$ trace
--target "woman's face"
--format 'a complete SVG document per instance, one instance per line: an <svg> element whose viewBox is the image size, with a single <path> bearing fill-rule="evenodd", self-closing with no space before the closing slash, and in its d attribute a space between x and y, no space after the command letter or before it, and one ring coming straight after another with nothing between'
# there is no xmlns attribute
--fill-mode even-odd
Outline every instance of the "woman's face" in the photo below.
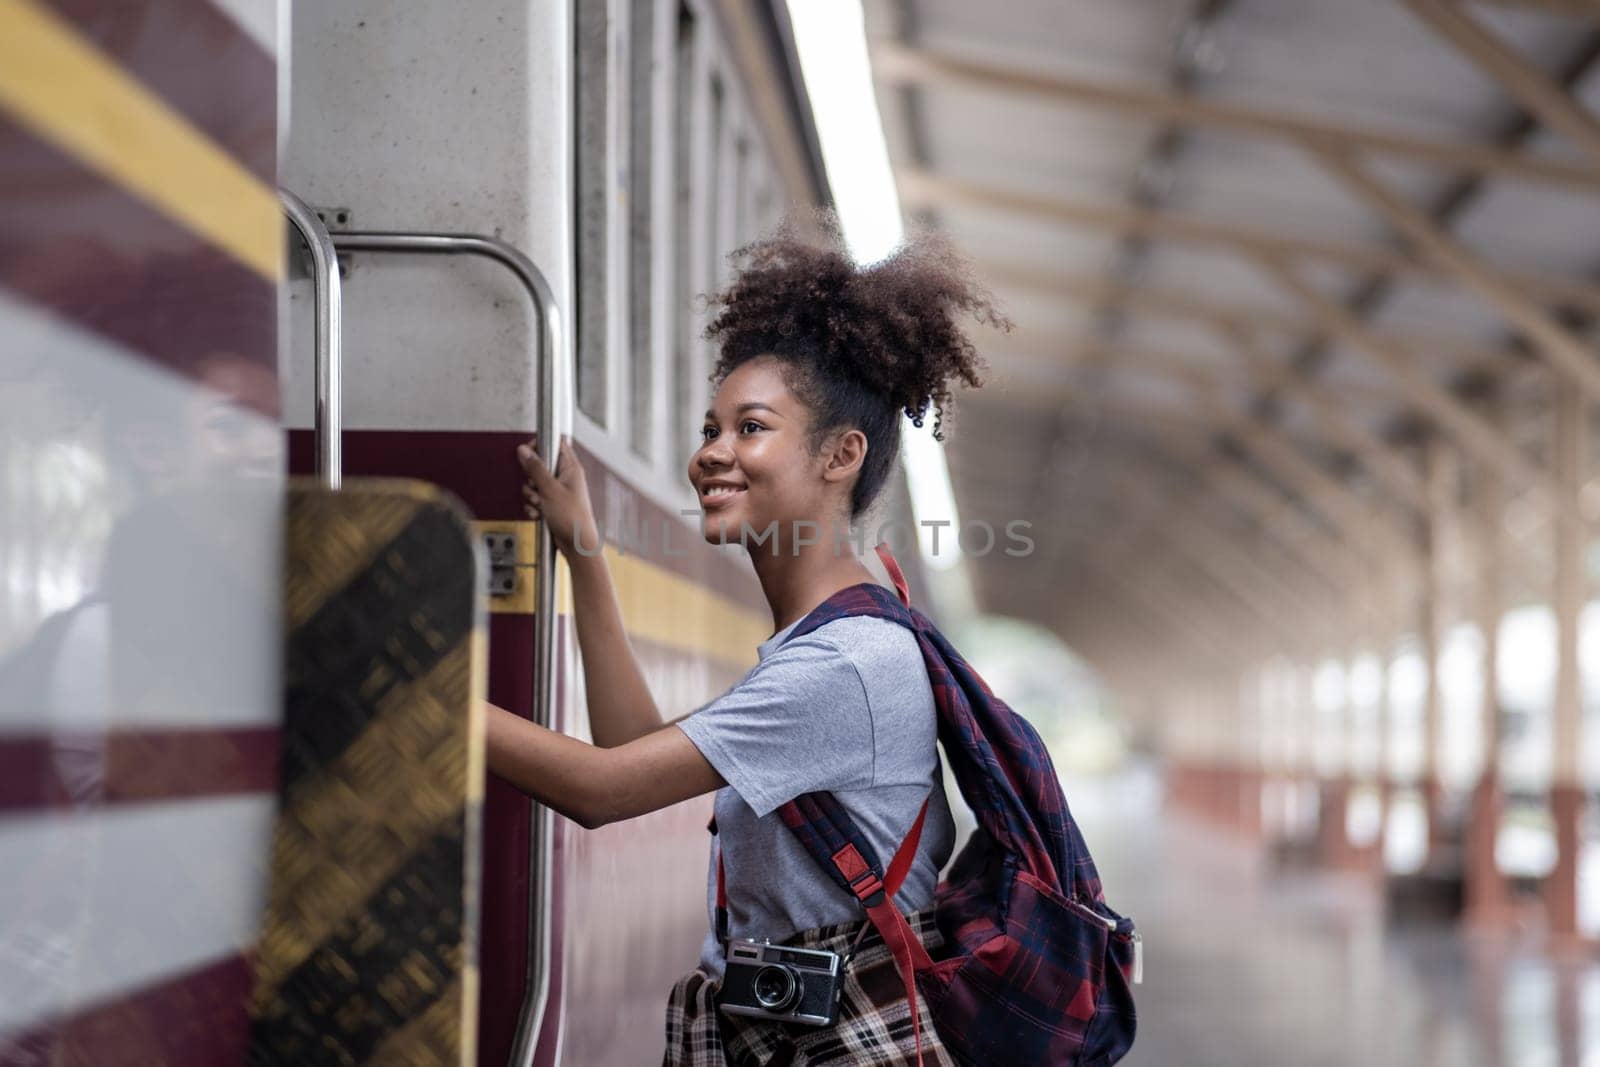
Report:
<svg viewBox="0 0 1600 1067"><path fill-rule="evenodd" d="M826 541L833 533L827 528L828 490L838 484L822 478L823 457L812 455L808 447L811 411L789 391L776 357L760 356L741 364L722 381L708 410L702 432L702 444L690 460L688 474L703 513L702 532L707 542L737 543L744 525L747 537L762 536L768 525L777 522L779 550L789 553L794 521L807 520L818 523L818 528L801 530L807 536ZM761 548L771 552L771 541L764 541Z"/></svg>

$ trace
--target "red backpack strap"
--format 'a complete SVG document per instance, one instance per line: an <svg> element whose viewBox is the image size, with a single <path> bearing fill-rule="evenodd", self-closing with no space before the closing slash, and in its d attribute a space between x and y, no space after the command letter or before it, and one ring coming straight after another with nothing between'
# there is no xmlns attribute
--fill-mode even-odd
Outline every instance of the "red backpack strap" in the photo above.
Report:
<svg viewBox="0 0 1600 1067"><path fill-rule="evenodd" d="M925 801L886 871L880 876L875 853L846 811L829 792L805 794L779 808L782 819L821 866L861 902L869 920L891 952L904 987L912 1020L919 1065L922 1061L915 972L932 966L933 961L903 915L896 908L892 899L906 878L916 854L932 794Z"/></svg>
<svg viewBox="0 0 1600 1067"><path fill-rule="evenodd" d="M904 605L910 607L908 584L901 569L892 553L886 541L881 541L874 547L892 581L899 598Z"/></svg>
<svg viewBox="0 0 1600 1067"><path fill-rule="evenodd" d="M908 1008L911 1014L918 1065L922 1063L920 1031L920 1013L917 1009L916 971L933 966L931 958L903 915L893 903L893 898L908 873L918 846L929 802L925 801L881 882L853 843L848 843L831 857L834 866L849 884L866 911L868 918L892 954L897 971L904 985Z"/></svg>
<svg viewBox="0 0 1600 1067"><path fill-rule="evenodd" d="M719 834L714 814L708 822L707 828L713 837L713 845L717 853L716 890L715 903L716 936L719 943L725 947L728 940L729 932L725 871Z"/></svg>

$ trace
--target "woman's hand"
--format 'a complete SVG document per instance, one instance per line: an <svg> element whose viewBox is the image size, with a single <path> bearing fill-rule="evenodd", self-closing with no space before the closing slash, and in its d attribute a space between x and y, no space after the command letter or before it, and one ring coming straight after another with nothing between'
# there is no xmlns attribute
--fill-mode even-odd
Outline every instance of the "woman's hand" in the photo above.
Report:
<svg viewBox="0 0 1600 1067"><path fill-rule="evenodd" d="M557 472L550 471L531 441L517 449L529 483L523 489L527 515L546 524L556 548L566 557L570 572L574 622L584 670L590 726L595 743L607 749L627 744L661 728L661 717L629 640L593 513L584 471L569 440L562 438Z"/></svg>
<svg viewBox="0 0 1600 1067"><path fill-rule="evenodd" d="M526 513L532 518L545 523L557 548L571 561L574 546L582 556L591 557L599 554L601 543L590 500L585 473L572 448L569 437L562 436L556 471L552 474L533 441L518 446L517 455L529 480L523 487Z"/></svg>

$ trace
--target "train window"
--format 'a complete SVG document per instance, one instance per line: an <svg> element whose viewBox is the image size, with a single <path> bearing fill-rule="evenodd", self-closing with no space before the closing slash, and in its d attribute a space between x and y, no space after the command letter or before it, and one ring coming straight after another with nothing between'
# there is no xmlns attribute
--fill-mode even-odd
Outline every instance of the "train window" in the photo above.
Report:
<svg viewBox="0 0 1600 1067"><path fill-rule="evenodd" d="M722 99L719 122L716 129L714 180L715 202L710 213L714 236L712 243L713 255L712 277L719 286L732 270L727 257L738 241L738 178L741 162L738 112L732 100Z"/></svg>
<svg viewBox="0 0 1600 1067"><path fill-rule="evenodd" d="M655 332L653 328L653 268L657 236L654 227L654 133L656 0L632 0L629 31L629 181L628 280L628 344L626 350L630 365L629 440L635 452L646 457L653 455Z"/></svg>
<svg viewBox="0 0 1600 1067"><path fill-rule="evenodd" d="M708 113L706 118L705 149L697 184L699 189L697 229L702 246L698 292L709 293L720 288L722 263L720 235L718 224L719 208L717 177L720 172L727 104L722 79L714 71L708 81ZM692 394L703 412L707 399L704 376L709 369L711 356L709 343L697 335L693 340L691 351L697 379L691 383ZM705 322L696 316L696 330Z"/></svg>
<svg viewBox="0 0 1600 1067"><path fill-rule="evenodd" d="M576 135L575 199L576 205L574 321L577 345L577 402L580 410L604 426L607 422L610 216L609 184L611 167L608 78L610 62L608 3L575 4L576 72L575 87Z"/></svg>
<svg viewBox="0 0 1600 1067"><path fill-rule="evenodd" d="M706 265L705 289L711 291L718 288L722 275L722 235L719 225L720 207L725 201L720 195L722 186L720 180L724 155L724 136L726 103L721 78L714 74L710 81L709 162L706 173L713 195L712 202L706 205L703 222L709 253Z"/></svg>
<svg viewBox="0 0 1600 1067"><path fill-rule="evenodd" d="M751 176L750 143L746 136L740 135L735 143L734 169L732 187L729 191L732 195L735 214L730 245L740 245L750 238L753 223L748 208L748 192Z"/></svg>
<svg viewBox="0 0 1600 1067"><path fill-rule="evenodd" d="M675 380L674 401L673 454L682 470L695 449L694 430L697 425L695 407L700 393L696 370L696 318L691 309L696 290L694 247L691 238L697 202L694 161L701 131L697 128L698 66L700 52L695 15L686 4L679 3L674 74L673 149L673 211L678 224L674 229L673 285L669 311L671 319Z"/></svg>
<svg viewBox="0 0 1600 1067"><path fill-rule="evenodd" d="M762 233L768 230L774 225L774 201L770 171L763 167L759 176L759 180L753 183L752 212L756 229Z"/></svg>

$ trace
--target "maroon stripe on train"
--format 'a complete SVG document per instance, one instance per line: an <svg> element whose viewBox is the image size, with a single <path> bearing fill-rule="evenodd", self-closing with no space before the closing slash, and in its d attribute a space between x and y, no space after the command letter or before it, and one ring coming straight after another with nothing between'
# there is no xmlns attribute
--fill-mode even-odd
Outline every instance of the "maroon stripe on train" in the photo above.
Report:
<svg viewBox="0 0 1600 1067"><path fill-rule="evenodd" d="M168 369L207 383L259 413L276 419L278 408L276 287L210 243L0 115L0 286ZM49 352L18 354L38 366L38 377L49 381Z"/></svg>
<svg viewBox="0 0 1600 1067"><path fill-rule="evenodd" d="M435 483L458 495L477 519L514 520L526 518L520 493L525 478L514 453L517 445L530 439L530 433L496 431L401 431L361 430L343 434L344 475L410 477ZM661 508L587 450L574 445L586 472L596 516L612 541L617 531L649 529L650 544L629 551L721 594L765 618L768 607L748 562L705 543L682 519ZM314 443L311 430L289 430L288 461L291 474L311 474ZM613 501L632 512L626 517L607 513ZM662 544L662 531L671 528L669 547ZM607 484L615 484L622 492L608 492Z"/></svg>
<svg viewBox="0 0 1600 1067"><path fill-rule="evenodd" d="M78 808L244 794L276 792L280 732L274 728L224 729L124 731L0 737L0 814L45 809Z"/></svg>
<svg viewBox="0 0 1600 1067"><path fill-rule="evenodd" d="M478 955L480 970L479 1022L479 1064L483 1067L502 1067L509 1059L523 999L528 959L531 834L530 799L492 773L487 778L483 814L483 864ZM487 698L498 706L524 714L532 705L533 617L526 615L491 615L489 629Z"/></svg>
<svg viewBox="0 0 1600 1067"><path fill-rule="evenodd" d="M276 183L277 70L274 59L209 0L124 0L110 4L97 0L54 0L51 6L83 36L269 186Z"/></svg>
<svg viewBox="0 0 1600 1067"><path fill-rule="evenodd" d="M78 1064L111 1067L154 1064L208 1065L242 1064L249 1045L248 999L253 981L253 968L243 955L234 955L66 1016L42 1022L20 1032L0 1033L0 1067L20 1067L47 1064Z"/></svg>

